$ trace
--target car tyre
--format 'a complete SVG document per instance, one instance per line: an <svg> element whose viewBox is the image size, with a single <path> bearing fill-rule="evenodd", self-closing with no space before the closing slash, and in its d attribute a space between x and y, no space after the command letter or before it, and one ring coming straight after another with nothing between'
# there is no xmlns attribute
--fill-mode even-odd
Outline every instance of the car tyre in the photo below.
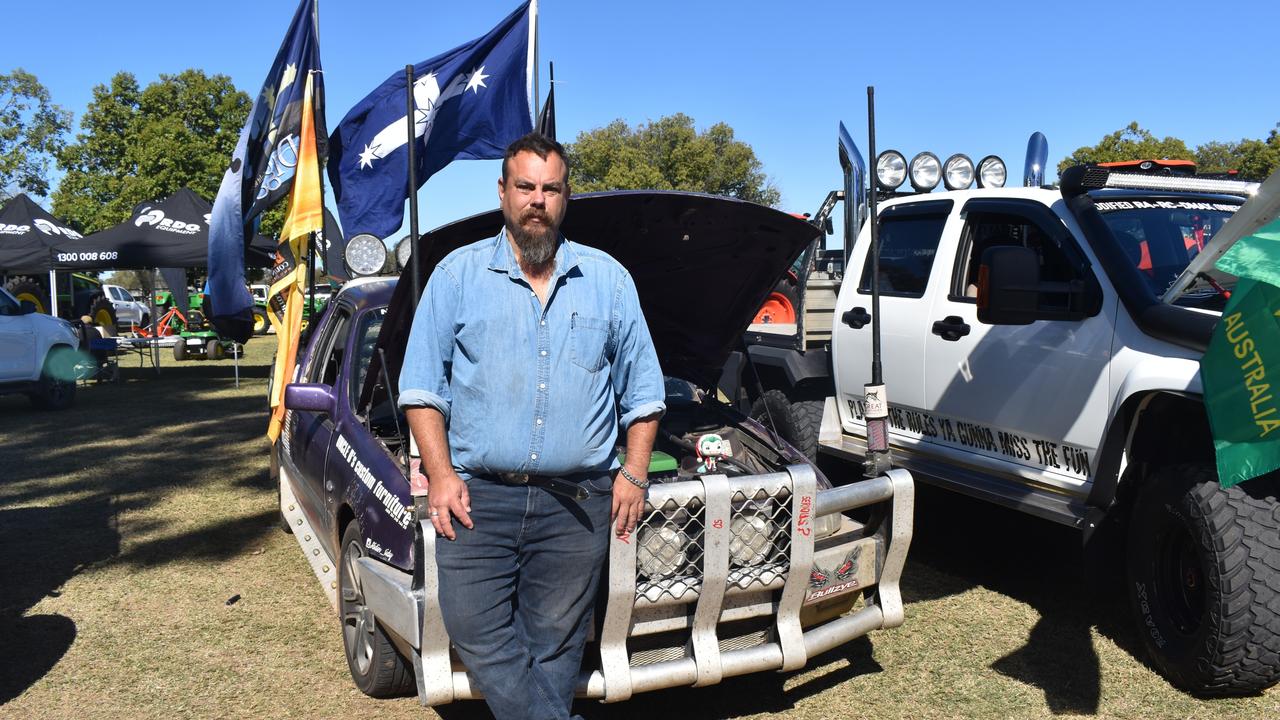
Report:
<svg viewBox="0 0 1280 720"><path fill-rule="evenodd" d="M225 358L225 350L218 339L214 338L207 341L205 348L205 355L207 359L214 360L221 360Z"/></svg>
<svg viewBox="0 0 1280 720"><path fill-rule="evenodd" d="M114 336L117 326L118 318L114 305L103 295L99 294L91 300L88 313L94 325L107 330L104 336Z"/></svg>
<svg viewBox="0 0 1280 720"><path fill-rule="evenodd" d="M812 461L816 460L818 437L823 409L823 400L807 400L792 402L782 390L772 389L767 391L754 402L749 413L751 418L767 427L771 427L771 419L779 436L785 441L801 452Z"/></svg>
<svg viewBox="0 0 1280 720"><path fill-rule="evenodd" d="M47 354L42 372L35 391L31 396L32 403L40 409L56 411L68 409L74 402L76 387L75 373L76 353L67 346L59 346L51 349Z"/></svg>
<svg viewBox="0 0 1280 720"><path fill-rule="evenodd" d="M364 555L363 542L358 524L353 521L348 524L343 534L338 568L340 616L342 624L344 649L350 672L358 689L370 697L383 698L403 695L416 686L414 676L408 662L401 656L366 604L363 590L357 581L356 561Z"/></svg>
<svg viewBox="0 0 1280 720"><path fill-rule="evenodd" d="M1136 499L1128 536L1128 593L1141 641L1156 666L1173 684L1199 696L1233 696L1257 693L1280 681L1280 537L1280 510L1274 481L1265 478L1223 489L1211 464L1165 466L1152 473Z"/></svg>
<svg viewBox="0 0 1280 720"><path fill-rule="evenodd" d="M184 361L188 355L186 340L185 338L180 336L177 341L173 346L173 356L176 361Z"/></svg>
<svg viewBox="0 0 1280 720"><path fill-rule="evenodd" d="M25 301L31 302L36 308L37 313L48 314L49 310L48 306L49 294L36 280L28 276L16 276L8 280L4 287L20 302Z"/></svg>

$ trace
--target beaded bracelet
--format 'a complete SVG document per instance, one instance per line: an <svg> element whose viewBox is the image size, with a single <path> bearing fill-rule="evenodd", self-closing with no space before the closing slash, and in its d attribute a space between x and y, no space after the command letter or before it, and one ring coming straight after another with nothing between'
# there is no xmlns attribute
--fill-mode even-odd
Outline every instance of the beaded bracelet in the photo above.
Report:
<svg viewBox="0 0 1280 720"><path fill-rule="evenodd" d="M638 479L628 472L625 466L620 466L620 472L625 479L641 489L647 489L650 485L650 481L646 479L642 481Z"/></svg>

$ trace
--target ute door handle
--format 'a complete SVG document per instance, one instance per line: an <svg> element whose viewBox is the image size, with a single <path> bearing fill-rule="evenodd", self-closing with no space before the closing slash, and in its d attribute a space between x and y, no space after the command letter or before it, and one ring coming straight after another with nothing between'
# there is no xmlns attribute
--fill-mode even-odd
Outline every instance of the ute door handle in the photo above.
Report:
<svg viewBox="0 0 1280 720"><path fill-rule="evenodd" d="M962 337L967 336L970 332L970 327L961 317L952 315L933 323L932 332L937 335L948 341L957 341Z"/></svg>
<svg viewBox="0 0 1280 720"><path fill-rule="evenodd" d="M856 307L843 313L841 318L843 323L854 329L860 329L870 322L872 318L863 307Z"/></svg>

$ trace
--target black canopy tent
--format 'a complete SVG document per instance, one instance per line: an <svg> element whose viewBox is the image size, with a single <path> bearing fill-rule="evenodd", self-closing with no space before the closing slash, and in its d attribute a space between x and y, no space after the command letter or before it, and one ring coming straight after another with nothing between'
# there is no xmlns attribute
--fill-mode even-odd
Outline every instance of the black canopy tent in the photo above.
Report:
<svg viewBox="0 0 1280 720"><path fill-rule="evenodd" d="M160 201L139 203L129 220L78 240L56 243L52 249L51 267L57 270L127 269L166 267L206 267L208 250L208 218L212 205L188 188L183 188ZM256 234L246 250L246 265L252 267L269 267L273 264L276 244L268 238Z"/></svg>
<svg viewBox="0 0 1280 720"><path fill-rule="evenodd" d="M28 275L49 272L50 311L57 315L57 294L54 290L56 278L52 271L50 249L56 242L80 239L82 235L68 227L66 222L50 214L24 194L20 194L8 200L0 211L0 276Z"/></svg>

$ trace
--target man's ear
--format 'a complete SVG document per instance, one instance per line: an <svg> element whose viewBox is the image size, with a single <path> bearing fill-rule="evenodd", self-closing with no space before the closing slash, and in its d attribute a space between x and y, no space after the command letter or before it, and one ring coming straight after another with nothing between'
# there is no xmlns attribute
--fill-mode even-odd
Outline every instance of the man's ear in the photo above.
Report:
<svg viewBox="0 0 1280 720"><path fill-rule="evenodd" d="M497 181L498 187L498 194L500 203L504 201L505 188L504 179L500 176Z"/></svg>

